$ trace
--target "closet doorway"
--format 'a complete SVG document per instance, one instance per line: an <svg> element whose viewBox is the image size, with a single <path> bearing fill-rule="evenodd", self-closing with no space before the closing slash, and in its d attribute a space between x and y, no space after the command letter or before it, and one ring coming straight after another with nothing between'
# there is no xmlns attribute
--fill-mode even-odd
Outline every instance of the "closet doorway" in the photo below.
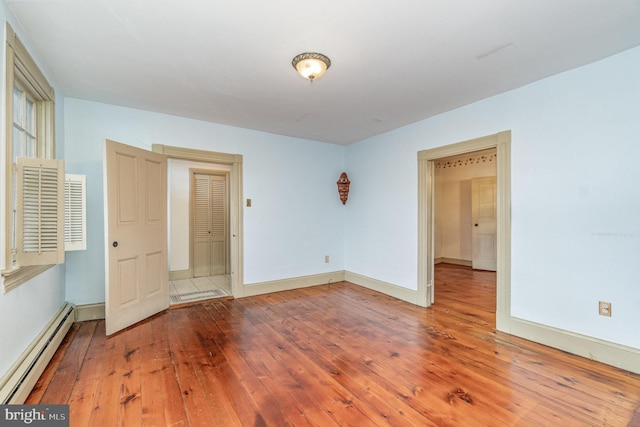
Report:
<svg viewBox="0 0 640 427"><path fill-rule="evenodd" d="M231 179L232 167L229 165L170 158L168 167L169 183L169 295L171 305L190 303L215 298L232 297L232 270L233 258L231 254L232 247L231 206Z"/></svg>

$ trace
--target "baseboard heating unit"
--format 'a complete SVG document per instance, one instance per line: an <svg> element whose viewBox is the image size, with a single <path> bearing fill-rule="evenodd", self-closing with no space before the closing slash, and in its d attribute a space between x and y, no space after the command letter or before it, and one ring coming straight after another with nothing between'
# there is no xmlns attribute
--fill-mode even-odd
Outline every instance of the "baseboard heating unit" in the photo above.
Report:
<svg viewBox="0 0 640 427"><path fill-rule="evenodd" d="M71 327L75 320L75 307L69 303L65 303L50 322L36 338L9 370L0 380L0 404L23 404L62 341Z"/></svg>

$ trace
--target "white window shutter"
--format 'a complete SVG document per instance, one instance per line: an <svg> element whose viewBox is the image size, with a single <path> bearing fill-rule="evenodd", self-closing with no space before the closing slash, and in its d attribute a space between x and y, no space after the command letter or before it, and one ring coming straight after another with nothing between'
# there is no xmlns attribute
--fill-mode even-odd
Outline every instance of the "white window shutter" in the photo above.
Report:
<svg viewBox="0 0 640 427"><path fill-rule="evenodd" d="M80 175L66 174L65 179L65 224L64 233L65 251L86 250L86 175Z"/></svg>
<svg viewBox="0 0 640 427"><path fill-rule="evenodd" d="M17 247L16 261L19 266L60 264L64 262L64 162L60 160L18 157L17 162L18 169L17 174L16 239Z"/></svg>

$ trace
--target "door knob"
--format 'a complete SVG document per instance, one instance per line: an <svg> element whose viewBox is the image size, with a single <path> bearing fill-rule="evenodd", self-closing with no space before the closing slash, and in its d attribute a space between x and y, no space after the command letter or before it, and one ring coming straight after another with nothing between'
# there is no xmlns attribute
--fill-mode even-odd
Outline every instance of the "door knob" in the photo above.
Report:
<svg viewBox="0 0 640 427"><path fill-rule="evenodd" d="M118 245L118 242L116 241L115 240L112 244L112 245L115 249Z"/></svg>

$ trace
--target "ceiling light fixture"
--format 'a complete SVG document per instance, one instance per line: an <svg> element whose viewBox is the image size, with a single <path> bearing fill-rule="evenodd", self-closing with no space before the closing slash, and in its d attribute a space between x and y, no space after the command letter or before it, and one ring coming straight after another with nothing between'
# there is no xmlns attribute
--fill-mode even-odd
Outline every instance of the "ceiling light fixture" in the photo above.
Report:
<svg viewBox="0 0 640 427"><path fill-rule="evenodd" d="M323 54L312 52L306 52L298 55L293 58L292 63L293 66L301 76L312 81L317 78L322 76L327 69L331 66L331 62L329 58Z"/></svg>

